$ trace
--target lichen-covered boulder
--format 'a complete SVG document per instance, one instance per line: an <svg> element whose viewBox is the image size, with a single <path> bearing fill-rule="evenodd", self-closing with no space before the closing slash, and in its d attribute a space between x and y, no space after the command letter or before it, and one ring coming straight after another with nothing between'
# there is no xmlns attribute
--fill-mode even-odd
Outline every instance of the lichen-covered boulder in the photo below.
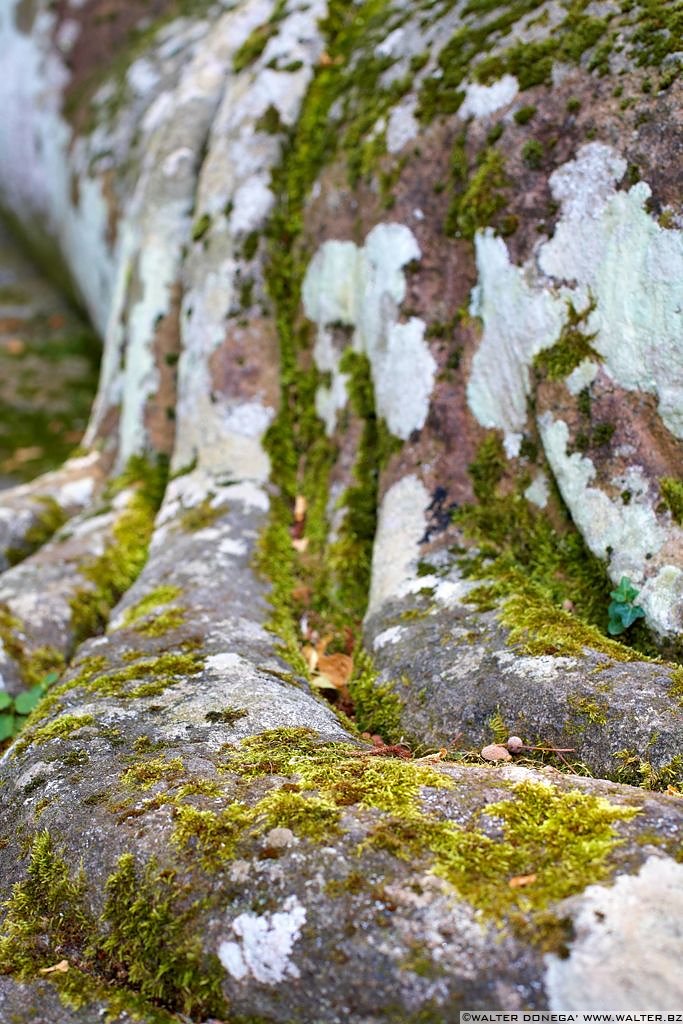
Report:
<svg viewBox="0 0 683 1024"><path fill-rule="evenodd" d="M622 1009L680 1007L682 517L680 327L683 233L675 156L680 145L680 14L672 5L640 3L341 0L157 0L151 5L10 0L0 12L0 44L7 70L0 81L0 202L43 264L66 274L104 341L100 384L80 454L59 470L4 493L0 515L0 719L3 723L0 799L0 1019L75 1024L103 1014L115 1021L455 1021L461 1008ZM633 922L648 926L646 956Z"/></svg>

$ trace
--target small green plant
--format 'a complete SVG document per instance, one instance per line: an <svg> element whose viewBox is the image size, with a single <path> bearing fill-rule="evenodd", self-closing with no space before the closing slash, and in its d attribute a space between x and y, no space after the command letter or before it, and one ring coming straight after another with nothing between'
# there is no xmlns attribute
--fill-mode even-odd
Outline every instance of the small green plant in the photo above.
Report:
<svg viewBox="0 0 683 1024"><path fill-rule="evenodd" d="M610 635L619 635L627 629L638 619L645 616L644 610L639 606L633 603L638 594L637 590L633 587L628 577L622 575L618 588L610 592L611 601L608 607L608 631Z"/></svg>
<svg viewBox="0 0 683 1024"><path fill-rule="evenodd" d="M59 677L59 672L53 671L44 676L38 684L20 693L13 697L4 691L0 692L0 743L15 736L22 729L28 715L34 709L50 687Z"/></svg>

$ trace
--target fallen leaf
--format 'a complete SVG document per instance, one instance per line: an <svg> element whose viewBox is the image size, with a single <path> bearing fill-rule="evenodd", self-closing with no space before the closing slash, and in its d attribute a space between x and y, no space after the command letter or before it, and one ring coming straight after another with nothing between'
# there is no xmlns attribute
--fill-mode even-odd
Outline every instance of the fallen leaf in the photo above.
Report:
<svg viewBox="0 0 683 1024"><path fill-rule="evenodd" d="M318 663L318 653L315 647L309 644L302 646L301 652L310 671L315 671Z"/></svg>
<svg viewBox="0 0 683 1024"><path fill-rule="evenodd" d="M491 744L484 747L481 751L481 756L488 761L510 761L512 758L510 753L505 746L498 744Z"/></svg>
<svg viewBox="0 0 683 1024"><path fill-rule="evenodd" d="M537 873L532 873L530 874L515 876L509 879L508 884L510 888L517 888L529 885L536 881L537 877Z"/></svg>
<svg viewBox="0 0 683 1024"><path fill-rule="evenodd" d="M350 656L340 653L329 655L318 655L318 671L329 678L337 689L344 689L350 679L353 672L353 660Z"/></svg>
<svg viewBox="0 0 683 1024"><path fill-rule="evenodd" d="M59 962L51 966L39 970L39 973L46 974L55 973L53 972L66 973L69 969L69 963L66 959Z"/></svg>
<svg viewBox="0 0 683 1024"><path fill-rule="evenodd" d="M312 686L317 689L323 689L332 690L336 692L340 692L340 687L335 684L330 678L323 674L317 673L310 680Z"/></svg>

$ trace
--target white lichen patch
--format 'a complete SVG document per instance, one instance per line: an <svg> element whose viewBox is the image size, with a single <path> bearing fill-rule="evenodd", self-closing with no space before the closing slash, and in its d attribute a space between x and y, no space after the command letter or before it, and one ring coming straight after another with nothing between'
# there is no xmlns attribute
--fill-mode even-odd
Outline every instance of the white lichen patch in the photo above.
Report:
<svg viewBox="0 0 683 1024"><path fill-rule="evenodd" d="M235 979L240 981L250 977L263 984L270 985L278 984L289 978L298 978L301 974L292 959L292 951L306 920L306 909L293 894L286 899L280 911L261 915L250 913L240 914L232 923L234 938L221 941L218 947L218 956L226 971Z"/></svg>
<svg viewBox="0 0 683 1024"><path fill-rule="evenodd" d="M354 328L351 344L355 351L365 353L370 361L378 413L384 417L391 432L404 440L425 424L436 372L436 363L425 340L425 323L414 316L404 323L398 321L399 307L406 294L405 265L420 257L420 248L408 226L397 224L379 224L371 231L361 248L350 242L332 240L325 243L311 261L303 285L303 301L306 314L319 327L313 356L319 369L332 374L332 385L319 388L316 398L316 410L324 418L328 435L334 431L337 412L345 402L346 382L339 369L341 353L336 346L332 330L333 325Z"/></svg>
<svg viewBox="0 0 683 1024"><path fill-rule="evenodd" d="M386 132L386 141L387 151L392 155L398 153L411 141L416 138L419 132L419 124L415 116L417 101L415 97L410 97L392 108L388 118Z"/></svg>
<svg viewBox="0 0 683 1024"><path fill-rule="evenodd" d="M318 23L327 10L323 0L311 3L291 2L260 57L238 73L228 75L218 107L214 112L206 155L201 168L195 206L197 217L206 216L209 222L201 239L197 239L186 262L186 278L181 322L182 342L176 409L177 432L174 468L191 461L197 451L204 467L240 478L266 481L270 468L261 440L273 414L267 395L255 395L250 409L213 385L210 369L211 354L223 345L239 311L240 283L250 280L258 285L263 269L243 256L245 236L262 231L274 201L270 177L281 159L285 132L270 133L259 127L262 116L273 107L284 127L293 125L324 44ZM224 67L231 68L235 53L255 29L267 23L273 12L272 0L250 0L228 12L211 34L221 31ZM263 349L250 355L252 362L272 360L273 354L264 344ZM301 64L295 71L278 70L277 63L285 54L287 65Z"/></svg>
<svg viewBox="0 0 683 1024"><path fill-rule="evenodd" d="M545 473L539 472L530 485L524 490L524 497L533 504L542 509L546 507L549 497L549 482Z"/></svg>
<svg viewBox="0 0 683 1024"><path fill-rule="evenodd" d="M568 958L562 959L552 953L546 956L545 988L550 1010L560 1012L594 1010L663 1012L679 1010L683 1002L683 973L679 970L683 945L683 866L668 857L651 856L636 875L619 875L611 887L591 885L581 895L566 902L567 910L571 913L575 935Z"/></svg>
<svg viewBox="0 0 683 1024"><path fill-rule="evenodd" d="M419 557L419 545L427 525L425 512L430 500L429 494L423 483L414 475L408 475L389 488L381 504L373 552L371 582L367 616L373 615L386 601L401 595L403 588L417 579L417 565Z"/></svg>
<svg viewBox="0 0 683 1024"><path fill-rule="evenodd" d="M575 282L575 290L586 289L593 297L596 306L588 321L586 330L596 335L591 343L604 360L605 369L624 389L645 391L657 395L661 417L674 435L683 439L683 350L680 341L683 318L683 231L662 228L645 207L652 190L642 181L626 192L614 188L626 170L626 161L603 143L591 143L580 150L577 158L555 171L550 180L554 197L561 203L562 215L552 239L540 248L538 260L541 271L559 281Z"/></svg>
<svg viewBox="0 0 683 1024"><path fill-rule="evenodd" d="M577 395L584 389L590 386L595 379L599 370L599 366L594 360L584 359L568 376L565 381L567 388L572 395Z"/></svg>
<svg viewBox="0 0 683 1024"><path fill-rule="evenodd" d="M551 413L547 412L538 418L539 428L545 451L560 490L589 548L599 557L609 560L609 572L616 582L623 574L638 582L642 579L644 564L660 551L666 539L666 532L658 521L644 481L637 487L635 470L631 473L632 497L628 504L611 499L602 489L591 485L596 473L593 461L577 452L567 453L569 434L567 424L561 420L554 420Z"/></svg>
<svg viewBox="0 0 683 1024"><path fill-rule="evenodd" d="M537 353L553 344L559 336L566 314L566 307L559 295L539 286L528 269L511 264L505 242L488 229L477 233L475 241L478 282L472 294L470 313L481 318L483 327L481 342L474 356L467 390L468 402L476 418L484 427L503 429L509 441L516 441L524 428L527 417L527 401L530 387L529 366Z"/></svg>
<svg viewBox="0 0 683 1024"><path fill-rule="evenodd" d="M576 159L557 169L550 178L552 191L563 212L552 239L541 245L535 257L522 268L510 265L505 244L488 230L477 234L476 244L479 281L473 294L472 312L483 319L483 338L475 356L468 392L470 406L482 425L518 432L525 421L529 363L537 353L555 342L565 317L564 303L570 299L577 309L585 309L592 298L595 305L585 329L596 337L590 343L603 358L605 369L622 388L656 393L663 421L677 437L683 437L683 349L680 344L683 309L683 231L662 228L644 207L651 191L646 183L639 183L626 192L615 190L626 169L625 159L603 143L583 145ZM596 374L593 365L581 365L569 381L573 394L589 384Z"/></svg>
<svg viewBox="0 0 683 1024"><path fill-rule="evenodd" d="M404 627L398 626L391 626L384 630L376 636L373 642L373 646L374 650L378 650L389 644L396 644L405 632Z"/></svg>
<svg viewBox="0 0 683 1024"><path fill-rule="evenodd" d="M519 86L516 77L506 73L497 81L489 85L483 85L476 83L471 83L466 86L464 99L459 109L459 116L464 119L471 117L487 117L512 102L518 94Z"/></svg>
<svg viewBox="0 0 683 1024"><path fill-rule="evenodd" d="M616 189L628 166L622 156L603 143L589 143L551 176L550 185L562 211L553 238L541 244L524 267L511 265L504 240L494 237L489 228L475 238L479 280L472 297L471 312L482 319L482 339L473 360L467 395L470 408L482 426L503 430L507 456L516 456L527 419L531 363L535 355L557 341L567 316L567 303L588 314L584 329L601 359L601 371L623 388L656 394L661 420L676 437L683 438L683 348L680 343L683 320L683 231L662 228L645 207L651 189L643 181L625 192ZM567 454L568 428L546 415L540 425L546 453L570 512L594 554L610 559L609 572L616 583L623 574L644 585L642 603L650 625L663 634L677 631L681 619L679 585L672 574L681 531L672 524L658 521L656 494L636 489L629 505L615 500L597 483L594 465L578 453ZM583 361L567 378L567 389L575 395L592 384L600 367L591 359Z"/></svg>

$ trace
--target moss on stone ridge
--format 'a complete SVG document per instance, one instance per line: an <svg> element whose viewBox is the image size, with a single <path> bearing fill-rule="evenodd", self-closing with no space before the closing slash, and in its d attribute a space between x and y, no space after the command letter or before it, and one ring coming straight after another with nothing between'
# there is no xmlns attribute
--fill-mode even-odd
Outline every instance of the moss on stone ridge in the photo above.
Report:
<svg viewBox="0 0 683 1024"><path fill-rule="evenodd" d="M134 456L129 462L124 472L110 484L107 497L111 498L125 489L131 488L132 494L125 509L119 515L114 524L112 539L101 555L93 559L82 570L83 575L91 585L78 591L71 600L72 629L77 642L101 632L114 605L133 583L145 564L154 524L154 520L164 492L168 470L167 462L161 459L154 463L143 457Z"/></svg>
<svg viewBox="0 0 683 1024"><path fill-rule="evenodd" d="M134 1018L156 1023L173 1019L164 1010L198 1016L223 1016L227 1008L221 993L222 971L216 955L203 955L199 938L192 933L197 907L186 902L172 872L151 863L139 870L131 854L124 854L105 883L105 905L99 918L94 917L86 905L87 882L82 871L72 876L48 832L41 832L34 840L26 879L16 885L5 907L6 913L0 936L0 972L26 982L38 976L41 969L66 958L70 964L68 972L48 975L67 1005L78 1007L100 998L114 1007L130 1009Z"/></svg>

